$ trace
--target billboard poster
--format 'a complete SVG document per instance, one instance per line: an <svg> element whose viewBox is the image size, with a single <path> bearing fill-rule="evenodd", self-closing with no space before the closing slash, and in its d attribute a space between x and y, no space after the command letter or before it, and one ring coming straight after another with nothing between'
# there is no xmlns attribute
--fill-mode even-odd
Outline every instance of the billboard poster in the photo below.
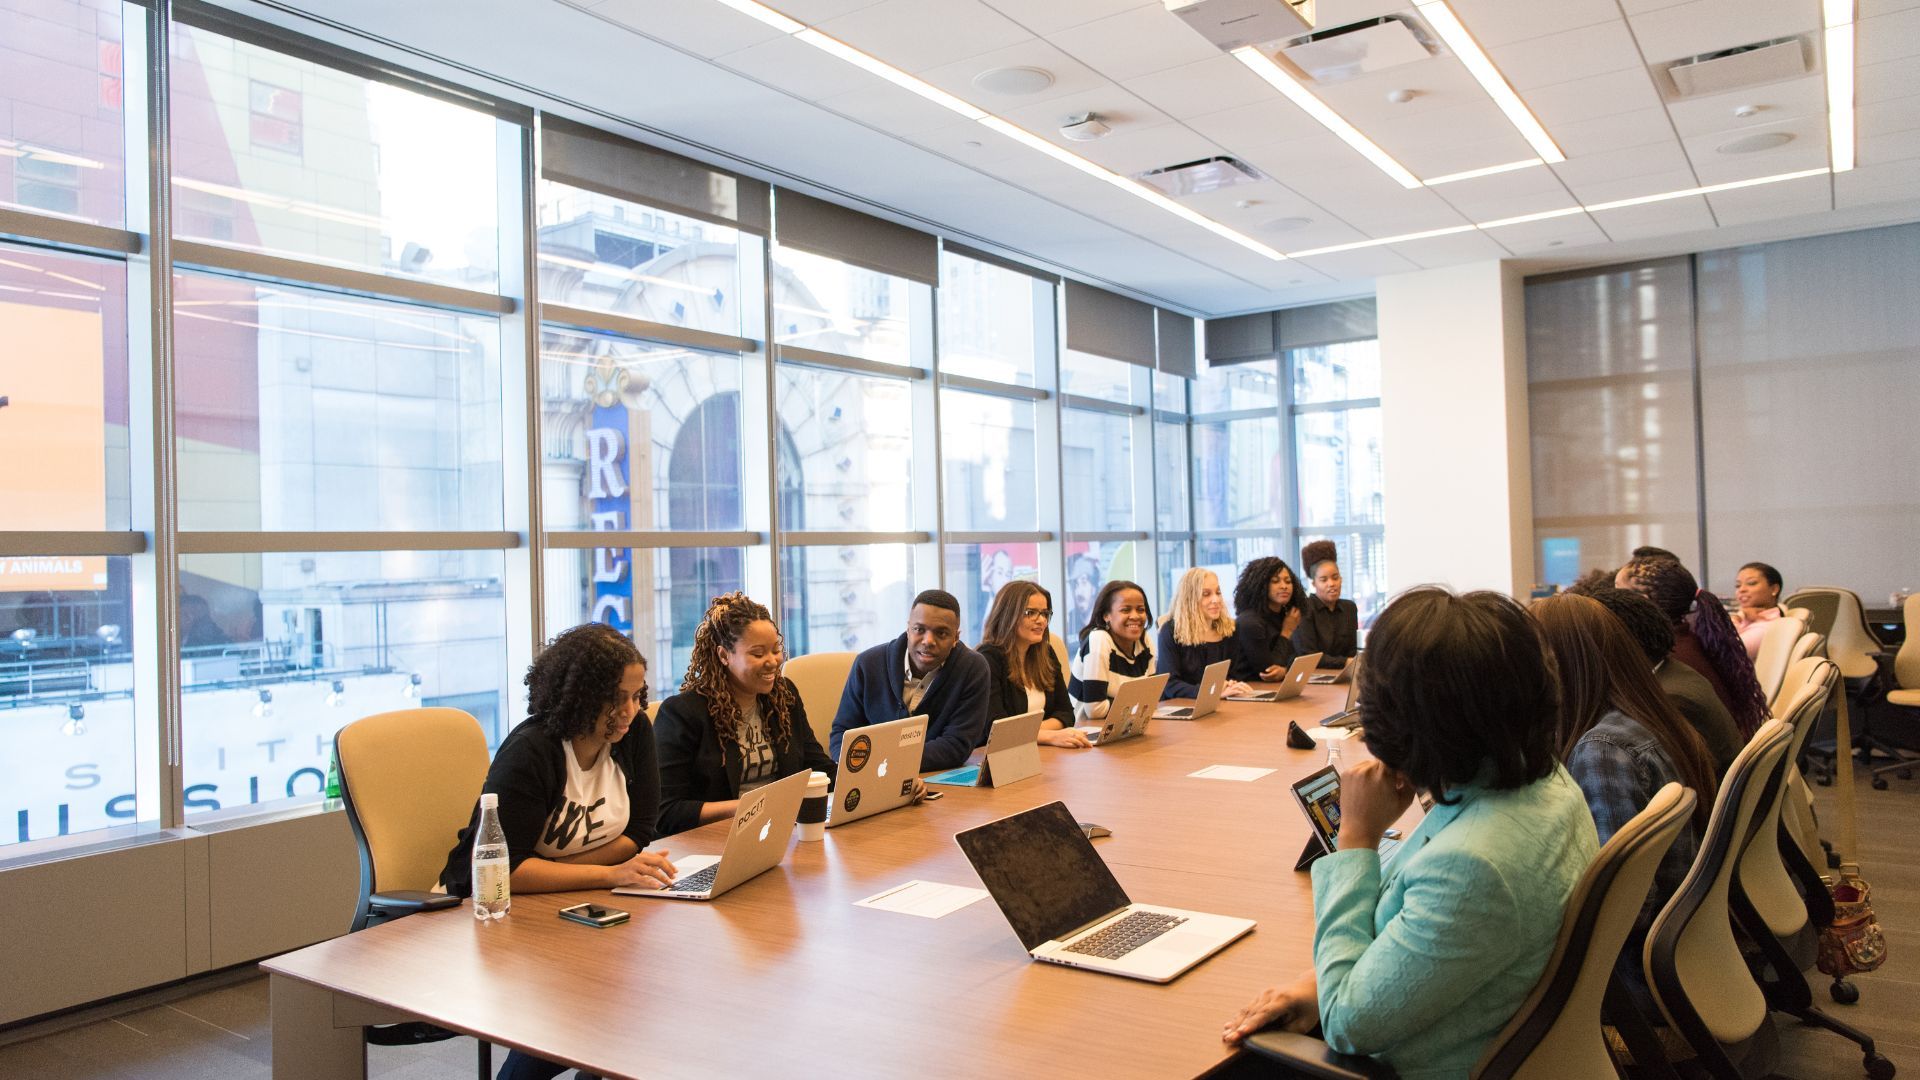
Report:
<svg viewBox="0 0 1920 1080"><path fill-rule="evenodd" d="M102 531L106 525L106 429L102 316L96 312L0 302L0 331L6 341L0 355L0 459L0 528L64 531ZM0 557L0 592L55 591L97 591L107 589L107 557Z"/></svg>

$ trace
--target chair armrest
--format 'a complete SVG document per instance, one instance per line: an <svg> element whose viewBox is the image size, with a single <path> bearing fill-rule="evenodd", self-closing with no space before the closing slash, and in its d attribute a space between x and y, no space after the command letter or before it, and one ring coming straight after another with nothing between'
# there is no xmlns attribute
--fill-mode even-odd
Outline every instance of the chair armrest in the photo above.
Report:
<svg viewBox="0 0 1920 1080"><path fill-rule="evenodd" d="M1260 1056L1277 1061L1296 1073L1319 1080L1397 1080L1397 1074L1390 1066L1368 1057L1342 1054L1332 1050L1321 1039L1286 1031L1263 1031L1248 1037L1243 1044L1247 1050Z"/></svg>
<svg viewBox="0 0 1920 1080"><path fill-rule="evenodd" d="M458 897L419 891L391 891L371 894L368 899L369 908L371 912L389 920L423 911L439 910L459 906L463 901Z"/></svg>

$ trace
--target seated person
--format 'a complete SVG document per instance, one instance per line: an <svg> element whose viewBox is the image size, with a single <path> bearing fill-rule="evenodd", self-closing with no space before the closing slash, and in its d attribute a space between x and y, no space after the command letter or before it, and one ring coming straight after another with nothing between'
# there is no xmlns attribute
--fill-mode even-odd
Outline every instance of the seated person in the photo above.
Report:
<svg viewBox="0 0 1920 1080"><path fill-rule="evenodd" d="M1705 678L1732 717L1744 743L1770 716L1770 705L1756 678L1753 663L1717 596L1699 587L1693 575L1680 562L1659 556L1633 559L1616 574L1616 587L1636 591L1650 599L1669 620L1675 640L1672 658L1693 668Z"/></svg>
<svg viewBox="0 0 1920 1080"><path fill-rule="evenodd" d="M1653 669L1658 685L1688 725L1700 735L1714 763L1714 777L1722 777L1744 745L1733 719L1705 679L1689 666L1671 659L1674 642L1671 624L1649 599L1638 593L1606 586L1585 587L1574 594L1593 597L1620 621Z"/></svg>
<svg viewBox="0 0 1920 1080"><path fill-rule="evenodd" d="M1554 949L1565 906L1599 847L1584 796L1555 755L1558 707L1556 680L1540 633L1513 599L1488 591L1457 595L1433 586L1403 592L1381 614L1370 636L1367 662L1360 672L1361 737L1372 757L1341 772L1339 849L1313 862L1314 970L1289 985L1264 992L1224 1026L1223 1037L1232 1044L1269 1025L1305 1033L1318 1026L1334 1051L1377 1057L1404 1074L1464 1078L1534 988ZM1376 849L1383 832L1399 819L1420 791L1431 795L1435 804L1385 868Z"/></svg>
<svg viewBox="0 0 1920 1080"><path fill-rule="evenodd" d="M1302 561L1312 586L1312 595L1304 599L1304 611L1291 640L1295 651L1302 654L1317 652L1323 654L1318 667L1325 669L1340 669L1358 653L1358 612L1355 603L1341 598L1343 580L1338 566L1335 544L1322 539L1306 545L1302 552Z"/></svg>
<svg viewBox="0 0 1920 1080"><path fill-rule="evenodd" d="M714 599L697 629L681 692L663 701L653 729L658 746L661 802L659 828L665 836L732 817L743 794L798 772L819 771L832 775L836 766L820 747L794 684L780 673L784 659L783 639L767 608L736 591Z"/></svg>
<svg viewBox="0 0 1920 1080"><path fill-rule="evenodd" d="M1671 705L1644 662L1644 655L1620 622L1592 598L1568 594L1535 601L1528 610L1540 626L1554 658L1562 689L1557 746L1567 769L1583 791L1602 844L1643 809L1664 784L1675 781L1693 790L1696 800L1692 820L1665 853L1617 964L1616 972L1646 1016L1659 1016L1646 983L1642 961L1646 936L1655 917L1677 891L1693 863L1717 790L1717 774L1704 742Z"/></svg>
<svg viewBox="0 0 1920 1080"><path fill-rule="evenodd" d="M925 590L916 597L910 609L906 633L893 641L864 650L855 660L833 722L828 752L837 761L846 730L923 714L929 718L921 765L922 771L950 770L964 763L975 748L985 741L990 726L988 711L992 697L990 672L986 661L959 640L960 613L958 601L944 590Z"/></svg>
<svg viewBox="0 0 1920 1080"><path fill-rule="evenodd" d="M985 620L979 656L987 661L990 675L989 731L991 721L1036 711L1045 713L1037 740L1042 745L1082 748L1092 745L1084 733L1076 730L1066 679L1050 641L1048 629L1052 615L1050 592L1035 583L1018 579L1003 586L996 595Z"/></svg>
<svg viewBox="0 0 1920 1080"><path fill-rule="evenodd" d="M1278 557L1264 557L1251 560L1242 571L1234 592L1236 656L1230 673L1237 679L1250 682L1274 682L1282 679L1297 654L1291 640L1304 615L1302 592L1290 567Z"/></svg>
<svg viewBox="0 0 1920 1080"><path fill-rule="evenodd" d="M530 715L503 739L489 767L482 791L498 795L498 817L508 845L512 892L529 893L615 888L645 881L670 885L675 871L666 851L642 851L654 839L660 794L653 733L645 718L647 661L627 637L608 626L591 622L563 632L540 653L526 674ZM472 845L480 814L477 805L471 822L459 834L440 877L440 886L452 896L471 896ZM513 1049L499 1073L510 1080L547 1080L567 1067Z"/></svg>
<svg viewBox="0 0 1920 1080"><path fill-rule="evenodd" d="M1153 653L1145 641L1145 633L1153 618L1143 589L1132 581L1116 580L1104 585L1093 603L1089 622L1078 632L1079 650L1073 660L1069 694L1077 704L1077 719L1091 723L1103 719L1119 689L1130 681L1152 675Z"/></svg>
<svg viewBox="0 0 1920 1080"><path fill-rule="evenodd" d="M1156 672L1169 674L1162 698L1196 698L1200 692L1199 684L1206 667L1224 660L1231 661L1235 654L1235 621L1226 611L1225 601L1215 572L1197 566L1186 570L1177 584L1168 618L1159 631ZM1230 678L1223 692L1226 696L1250 692L1244 683Z"/></svg>
<svg viewBox="0 0 1920 1080"><path fill-rule="evenodd" d="M1766 563L1751 562L1741 567L1736 576L1734 595L1738 610L1732 617L1732 621L1750 658L1756 660L1769 625L1786 613L1779 603L1783 588L1783 579L1779 571Z"/></svg>

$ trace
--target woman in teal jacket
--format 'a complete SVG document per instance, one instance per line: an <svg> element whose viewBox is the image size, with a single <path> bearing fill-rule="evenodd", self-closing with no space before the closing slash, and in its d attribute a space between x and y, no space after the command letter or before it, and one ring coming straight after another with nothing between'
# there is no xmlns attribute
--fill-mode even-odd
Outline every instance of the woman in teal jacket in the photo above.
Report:
<svg viewBox="0 0 1920 1080"><path fill-rule="evenodd" d="M1403 1077L1464 1077L1543 975L1568 898L1597 851L1596 829L1581 791L1556 759L1558 688L1552 662L1533 623L1514 600L1488 591L1459 595L1428 586L1400 595L1379 618L1370 634L1360 690L1363 737L1372 757L1342 772L1339 849L1312 865L1315 912L1314 970L1290 985L1267 990L1226 1025L1223 1036L1231 1044L1269 1025L1304 1033L1319 1027L1330 1048L1383 1059ZM1399 850L1383 862L1377 850L1379 838L1407 810L1419 790L1431 794L1435 804Z"/></svg>

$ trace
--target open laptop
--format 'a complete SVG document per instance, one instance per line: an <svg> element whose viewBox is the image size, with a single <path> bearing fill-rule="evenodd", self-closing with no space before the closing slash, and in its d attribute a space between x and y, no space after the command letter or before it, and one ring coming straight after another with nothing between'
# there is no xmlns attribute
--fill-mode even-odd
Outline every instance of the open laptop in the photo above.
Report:
<svg viewBox="0 0 1920 1080"><path fill-rule="evenodd" d="M1251 920L1132 903L1063 803L1057 801L958 833L955 839L1032 958L1162 983L1168 982L1254 928Z"/></svg>
<svg viewBox="0 0 1920 1080"><path fill-rule="evenodd" d="M1199 692L1192 706L1160 706L1153 712L1156 719L1188 720L1198 719L1213 713L1217 708L1228 676L1230 661L1223 660L1209 665L1204 669L1198 685Z"/></svg>
<svg viewBox="0 0 1920 1080"><path fill-rule="evenodd" d="M834 828L908 804L912 800L913 782L918 776L928 719L924 714L850 730L843 737L834 790L830 799L827 828Z"/></svg>
<svg viewBox="0 0 1920 1080"><path fill-rule="evenodd" d="M1002 787L1040 774L1040 762L1037 739L1045 713L1034 711L1022 715L1003 718L993 722L981 762L924 777L925 783L957 786Z"/></svg>
<svg viewBox="0 0 1920 1080"><path fill-rule="evenodd" d="M1314 684L1319 685L1339 684L1351 681L1359 660L1358 655L1348 659L1338 671L1319 673L1313 675L1310 681Z"/></svg>
<svg viewBox="0 0 1920 1080"><path fill-rule="evenodd" d="M1360 701L1358 671L1361 661L1359 657L1355 657L1344 670L1353 674L1348 681L1345 701L1342 708L1323 719L1320 726L1332 728L1353 728L1359 726L1361 717L1359 709Z"/></svg>
<svg viewBox="0 0 1920 1080"><path fill-rule="evenodd" d="M1290 786L1293 796L1308 821L1311 830L1308 841L1295 865L1295 870L1305 870L1317 859L1336 850L1337 836L1340 824L1339 777L1335 766L1327 765ZM1384 860L1397 850L1399 843L1398 833L1390 829L1378 845L1378 855Z"/></svg>
<svg viewBox="0 0 1920 1080"><path fill-rule="evenodd" d="M688 855L674 861L678 877L670 887L626 886L613 889L618 894L709 901L781 863L811 776L809 771L803 770L744 794L738 804L722 855Z"/></svg>
<svg viewBox="0 0 1920 1080"><path fill-rule="evenodd" d="M1163 674L1131 680L1123 685L1111 701L1103 719L1078 727L1095 746L1102 746L1144 734L1153 715L1155 706L1164 690L1169 675Z"/></svg>
<svg viewBox="0 0 1920 1080"><path fill-rule="evenodd" d="M1271 702L1286 700L1299 696L1317 667L1321 653L1314 653L1296 657L1280 679L1278 688L1274 690L1253 692L1245 695L1229 695L1225 700L1236 701Z"/></svg>

